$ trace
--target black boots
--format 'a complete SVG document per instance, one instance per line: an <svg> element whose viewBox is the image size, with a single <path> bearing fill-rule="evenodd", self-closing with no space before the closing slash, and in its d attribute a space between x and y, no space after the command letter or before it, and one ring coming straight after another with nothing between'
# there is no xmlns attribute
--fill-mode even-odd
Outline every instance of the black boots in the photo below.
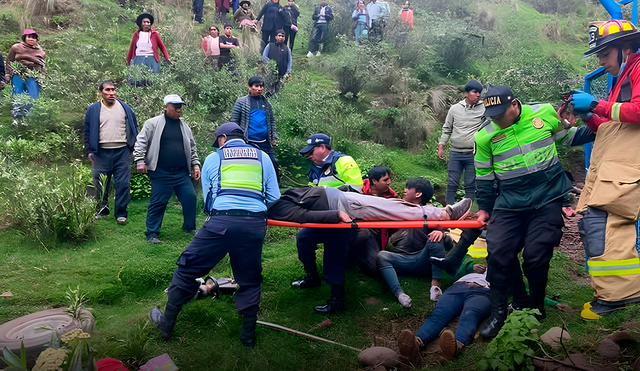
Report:
<svg viewBox="0 0 640 371"><path fill-rule="evenodd" d="M333 314L342 312L346 310L345 291L343 286L331 286L331 297L325 304L321 305L315 307L315 311L324 314Z"/></svg>
<svg viewBox="0 0 640 371"><path fill-rule="evenodd" d="M256 338L255 332L256 326L257 316L249 316L245 315L243 318L243 322L240 334L240 338L242 345L246 348L255 348Z"/></svg>
<svg viewBox="0 0 640 371"><path fill-rule="evenodd" d="M479 334L485 338L491 338L495 337L503 326L507 316L507 301L508 299L506 287L496 287L492 286L490 289L491 315L480 325Z"/></svg>

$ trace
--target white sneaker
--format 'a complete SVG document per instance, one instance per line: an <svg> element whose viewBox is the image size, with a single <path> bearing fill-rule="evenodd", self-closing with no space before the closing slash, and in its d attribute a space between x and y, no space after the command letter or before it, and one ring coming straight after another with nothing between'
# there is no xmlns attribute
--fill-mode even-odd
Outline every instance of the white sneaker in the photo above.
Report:
<svg viewBox="0 0 640 371"><path fill-rule="evenodd" d="M313 57L314 55L313 53L309 51L306 56L308 58Z"/></svg>
<svg viewBox="0 0 640 371"><path fill-rule="evenodd" d="M314 55L316 56L320 56L321 54L321 52L319 51Z"/></svg>
<svg viewBox="0 0 640 371"><path fill-rule="evenodd" d="M401 293L398 297L398 300L403 306L407 308L411 307L412 303L412 299L406 294L405 293Z"/></svg>
<svg viewBox="0 0 640 371"><path fill-rule="evenodd" d="M442 291L441 288L436 286L432 286L430 290L430 299L433 301L437 301L440 297L442 295Z"/></svg>

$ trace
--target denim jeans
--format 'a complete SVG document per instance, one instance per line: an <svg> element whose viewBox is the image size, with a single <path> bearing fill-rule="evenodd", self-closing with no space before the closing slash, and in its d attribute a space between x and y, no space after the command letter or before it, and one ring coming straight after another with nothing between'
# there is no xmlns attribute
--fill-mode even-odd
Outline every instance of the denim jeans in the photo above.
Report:
<svg viewBox="0 0 640 371"><path fill-rule="evenodd" d="M379 251L377 261L380 273L396 297L403 292L399 282L397 274L421 277L431 275L433 279L441 279L443 270L442 269L431 265L429 258L434 257L445 258L445 250L442 242L427 242L423 250L419 252L411 254L396 253L388 251Z"/></svg>
<svg viewBox="0 0 640 371"><path fill-rule="evenodd" d="M319 24L315 24L312 30L309 41L308 48L308 52L315 53L320 50L320 45L324 43L328 35L328 23L321 23Z"/></svg>
<svg viewBox="0 0 640 371"><path fill-rule="evenodd" d="M13 95L22 94L26 91L32 99L36 100L39 96L39 86L35 79L31 78L27 78L25 83L22 78L17 75L13 75L11 82L13 87Z"/></svg>
<svg viewBox="0 0 640 371"><path fill-rule="evenodd" d="M461 152L451 151L449 156L447 189L445 199L446 203L450 205L455 203L455 197L463 171L464 169L464 175L465 197L473 199L475 198L475 176L474 155L470 152Z"/></svg>
<svg viewBox="0 0 640 371"><path fill-rule="evenodd" d="M358 44L359 44L359 40L362 36L362 33L365 29L366 24L362 22L358 22L356 27L354 31L355 37L355 43Z"/></svg>
<svg viewBox="0 0 640 371"><path fill-rule="evenodd" d="M171 196L174 192L182 206L183 216L183 230L190 231L196 229L196 209L197 200L195 190L190 178L187 170L178 172L165 170L157 168L155 171L149 171L148 174L151 185L151 191L150 200L147 213L146 224L147 229L146 234L147 238L158 237L166 207Z"/></svg>
<svg viewBox="0 0 640 371"><path fill-rule="evenodd" d="M440 332L451 320L460 315L459 323L455 335L456 339L466 346L473 341L477 326L482 320L490 315L491 311L491 304L489 298L489 289L482 287L473 287L463 282L456 282L449 288L444 293L437 302L436 306L432 313L425 321L416 334L425 344L437 338Z"/></svg>

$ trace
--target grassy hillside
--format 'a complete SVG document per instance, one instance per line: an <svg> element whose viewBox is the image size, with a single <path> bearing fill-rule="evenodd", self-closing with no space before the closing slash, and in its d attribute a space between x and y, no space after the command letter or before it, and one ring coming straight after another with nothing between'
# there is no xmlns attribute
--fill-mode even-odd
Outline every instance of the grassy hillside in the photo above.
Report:
<svg viewBox="0 0 640 371"><path fill-rule="evenodd" d="M0 300L0 323L43 309L65 305L65 290L79 286L87 293L98 323L94 342L99 355L120 358L134 369L149 358L167 352L183 370L354 370L360 368L354 351L334 345L319 343L259 327L257 349L246 352L239 343L240 318L231 297L193 302L185 306L172 340L164 343L146 319L150 307L163 304L177 257L190 241L190 236L180 231L181 209L172 199L162 226L163 245L150 246L144 236L148 189L146 177L134 177L132 190L138 199L129 206L129 223L122 228L112 219L93 221L94 205L84 197L84 187L90 183L90 165L83 150L82 131L86 107L97 100L97 84L106 78L116 81L118 96L133 107L140 123L162 112L162 98L169 93L181 93L187 103L182 116L194 133L201 161L210 153L216 126L228 121L234 100L247 93L246 82L250 76L271 73L258 56L237 53L238 68L234 73L205 69L199 44L213 20L214 0L205 0L205 24L192 23L189 0L105 0L63 1L7 0L0 6L0 50L4 55L26 27L36 29L47 56L48 75L43 91L30 116L20 120L13 120L10 86L2 92L0 115L0 292L11 291L15 297ZM450 105L464 97L458 88L472 77L491 84L508 83L522 100L559 102L559 93L581 85L582 76L596 67L595 60L582 61L589 21L607 19L603 9L581 0L568 0L562 4L549 0L414 0L415 29L408 32L399 15L401 1L391 2L392 18L387 26L384 43L355 47L353 37L350 2L330 0L336 18L330 25L330 36L320 57L305 58L314 1L298 0L301 13L292 74L279 94L271 96L281 141L276 150L284 175L282 189L306 183L307 162L297 154L309 134L324 132L332 136L334 148L354 157L364 175L372 166L387 165L393 172L392 188L402 193L406 179L418 176L429 178L436 188L437 200L443 203L448 164L435 156L442 123ZM429 299L429 280L401 277L401 282L415 303L411 309L402 308L380 279L367 277L353 268L347 274L348 312L330 317L336 325L326 328L318 326L324 318L312 310L330 294L328 285L307 291L291 290L290 282L303 276L292 229L270 228L263 252L264 278L260 320L276 323L358 348L375 344L395 348L396 335L405 327L415 331L435 306ZM129 86L125 58L137 14L150 10L171 57L148 88ZM549 318L538 327L540 333L553 326L566 325L574 340L565 343L568 352L586 352L592 357L599 341L619 325L638 316L638 305L596 323L583 323L578 314L549 309ZM593 295L590 287L581 283L582 269L557 252L552 262L548 295L560 294L560 300L578 311ZM425 360L424 369L474 370L488 343L477 341L452 363L440 367L435 356ZM627 367L640 353L637 343L625 344L619 367ZM580 149L561 152L569 167L582 167ZM229 261L224 261L211 273L216 277L231 276ZM58 4L51 13L37 14L33 6L48 3ZM265 0L252 4L256 15ZM204 215L198 215L198 226L204 222ZM554 356L564 355L544 348Z"/></svg>

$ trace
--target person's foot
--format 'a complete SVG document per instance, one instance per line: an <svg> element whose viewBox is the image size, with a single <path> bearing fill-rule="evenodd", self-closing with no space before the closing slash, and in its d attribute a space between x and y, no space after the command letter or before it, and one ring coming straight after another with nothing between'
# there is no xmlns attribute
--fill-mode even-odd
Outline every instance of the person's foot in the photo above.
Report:
<svg viewBox="0 0 640 371"><path fill-rule="evenodd" d="M95 219L100 219L110 214L110 211L108 205L105 205L101 207L101 208L97 213Z"/></svg>
<svg viewBox="0 0 640 371"><path fill-rule="evenodd" d="M257 317L255 316L243 316L243 324L241 329L240 338L243 346L249 349L254 348L256 343L256 337L255 332Z"/></svg>
<svg viewBox="0 0 640 371"><path fill-rule="evenodd" d="M433 301L437 301L442 295L442 291L440 287L436 286L432 286L430 290L430 299Z"/></svg>
<svg viewBox="0 0 640 371"><path fill-rule="evenodd" d="M300 280L293 281L291 285L296 288L305 289L309 288L320 287L321 285L321 281L319 276L315 276L307 275L306 277Z"/></svg>
<svg viewBox="0 0 640 371"><path fill-rule="evenodd" d="M125 217L118 217L117 219L116 217L117 224L122 225L126 225L127 221L127 218Z"/></svg>
<svg viewBox="0 0 640 371"><path fill-rule="evenodd" d="M409 330L403 330L400 334L397 341L399 352L401 356L409 362L413 364L419 359L420 355L420 349L422 346L422 341L418 338Z"/></svg>
<svg viewBox="0 0 640 371"><path fill-rule="evenodd" d="M309 51L306 56L308 58L310 58L314 56L314 54L310 51Z"/></svg>
<svg viewBox="0 0 640 371"><path fill-rule="evenodd" d="M164 317L164 315L160 309L156 307L154 307L149 313L149 319L152 323L156 324L160 332L161 337L165 340L169 339L170 338L172 334L163 329L161 325Z"/></svg>
<svg viewBox="0 0 640 371"><path fill-rule="evenodd" d="M314 55L316 56L320 56L321 54L321 52L319 51Z"/></svg>
<svg viewBox="0 0 640 371"><path fill-rule="evenodd" d="M455 335L451 330L445 330L440 334L439 343L443 356L447 361L450 361L458 354L460 349L462 348L461 343L456 340Z"/></svg>
<svg viewBox="0 0 640 371"><path fill-rule="evenodd" d="M161 244L165 242L161 241L158 237L148 237L147 240L148 243L155 244Z"/></svg>
<svg viewBox="0 0 640 371"><path fill-rule="evenodd" d="M191 229L193 230L183 230L186 232L192 235L193 236L195 236L197 234L197 230L195 229Z"/></svg>
<svg viewBox="0 0 640 371"><path fill-rule="evenodd" d="M480 336L484 338L492 338L498 335L501 329L504 325L504 320L500 318L491 316L485 320L481 325L479 331Z"/></svg>
<svg viewBox="0 0 640 371"><path fill-rule="evenodd" d="M337 299L332 296L325 304L321 305L315 307L315 311L324 314L336 314L342 312L346 310L346 303L342 300Z"/></svg>
<svg viewBox="0 0 640 371"><path fill-rule="evenodd" d="M399 302L400 302L402 306L408 308L412 306L412 301L411 297L404 293L401 293L397 298Z"/></svg>
<svg viewBox="0 0 640 371"><path fill-rule="evenodd" d="M473 204L473 199L465 198L460 201L452 205L446 205L445 210L449 216L449 220L461 220L467 216Z"/></svg>

